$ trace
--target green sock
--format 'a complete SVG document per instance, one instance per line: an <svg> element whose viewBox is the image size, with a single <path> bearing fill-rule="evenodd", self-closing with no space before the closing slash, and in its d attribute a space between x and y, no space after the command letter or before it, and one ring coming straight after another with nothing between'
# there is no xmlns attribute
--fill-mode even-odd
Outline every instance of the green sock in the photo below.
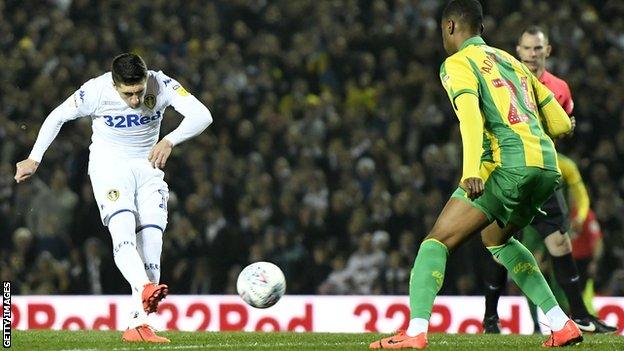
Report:
<svg viewBox="0 0 624 351"><path fill-rule="evenodd" d="M445 268L448 255L448 250L444 244L434 239L428 239L422 242L413 266L410 277L410 290L409 288L411 318L421 318L429 320L434 301L437 294L442 286L444 279Z"/></svg>
<svg viewBox="0 0 624 351"><path fill-rule="evenodd" d="M540 307L544 313L557 306L557 302L553 294L538 267L535 259L528 249L515 239L511 238L506 244L487 248L497 260L507 268L512 278L524 293L532 302Z"/></svg>

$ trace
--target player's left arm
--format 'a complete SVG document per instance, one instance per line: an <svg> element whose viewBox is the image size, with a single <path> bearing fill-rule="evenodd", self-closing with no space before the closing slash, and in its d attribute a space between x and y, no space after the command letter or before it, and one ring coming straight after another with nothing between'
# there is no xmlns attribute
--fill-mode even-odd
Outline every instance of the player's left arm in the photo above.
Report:
<svg viewBox="0 0 624 351"><path fill-rule="evenodd" d="M171 153L173 147L201 133L212 123L213 119L211 114L207 107L195 97L189 93L175 80L171 80L169 84L164 88L169 90L168 93L170 105L174 107L184 118L178 127L157 143L151 151L148 159L151 163L153 167L162 169Z"/></svg>
<svg viewBox="0 0 624 351"><path fill-rule="evenodd" d="M555 98L550 90L546 87L534 76L530 74L532 86L535 92L536 101L542 123L548 135L553 139L571 132L573 131L572 127L573 127L571 119Z"/></svg>

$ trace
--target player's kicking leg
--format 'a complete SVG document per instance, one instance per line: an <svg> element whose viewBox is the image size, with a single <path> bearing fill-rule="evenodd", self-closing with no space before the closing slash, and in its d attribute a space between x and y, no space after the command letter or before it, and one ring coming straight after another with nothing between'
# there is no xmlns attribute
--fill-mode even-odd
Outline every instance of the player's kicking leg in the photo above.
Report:
<svg viewBox="0 0 624 351"><path fill-rule="evenodd" d="M151 283L145 284L139 297L134 292L132 298L134 302L138 298L141 304L142 311L133 311L130 320L128 329L122 334L122 340L129 342L140 342L169 343L169 339L156 335L154 329L146 322L147 314L152 313L157 311L158 303L168 295L168 286L164 284L158 284L156 279L156 283Z"/></svg>
<svg viewBox="0 0 624 351"><path fill-rule="evenodd" d="M139 298L140 303L143 310L133 311L129 322L129 326L122 336L122 340L128 342L141 342L164 343L170 342L169 339L156 335L153 328L147 322L147 314L156 312L158 303L168 294L168 287L164 284L155 284L150 282L144 285ZM134 292L132 298L134 306L137 296Z"/></svg>
<svg viewBox="0 0 624 351"><path fill-rule="evenodd" d="M144 266L145 271L152 283L145 285L140 295L133 293L132 300L140 302L139 309L142 307L143 311L134 311L129 323L129 328L124 332L122 340L132 342L144 342L165 343L170 342L169 339L156 335L153 328L146 323L147 314L156 312L158 304L168 293L168 287L164 284L159 284L160 276L160 256L162 249L162 231L159 226L151 225L140 227L137 234L137 248Z"/></svg>
<svg viewBox="0 0 624 351"><path fill-rule="evenodd" d="M136 233L137 244L137 248L146 273L149 279L154 284L150 284L145 287L141 295L141 299L144 311L148 313L156 312L158 304L168 293L168 287L164 284L160 284L160 258L162 250L162 243L163 229L157 225L150 224L140 226Z"/></svg>
<svg viewBox="0 0 624 351"><path fill-rule="evenodd" d="M167 186L163 179L162 171L152 168L149 164L145 163L135 166L135 174L139 174L139 183L144 184L137 190L136 203L138 215L136 235L137 250L140 256L145 273L152 284L145 286L141 294L133 294L133 302L135 306L136 316L132 314L129 324L128 337L138 338L147 335L149 339L160 340L154 342L168 342L168 340L154 335L153 330L146 324L147 314L157 312L158 304L168 293L168 286L160 283L160 269L163 240L163 235L167 222L167 209L166 205L168 194Z"/></svg>
<svg viewBox="0 0 624 351"><path fill-rule="evenodd" d="M167 295L168 290L167 286L163 284L157 285L151 282L148 278L144 268L144 264L136 248L135 223L135 214L130 210L119 210L108 218L108 226L113 243L113 247L114 261L124 277L130 284L133 291L133 295L141 291L142 303L142 308L145 313L151 313L156 311L158 303ZM169 342L168 339L157 336L147 324L143 323L139 325L131 325L129 329L124 332L121 340L128 341L154 342L158 343Z"/></svg>

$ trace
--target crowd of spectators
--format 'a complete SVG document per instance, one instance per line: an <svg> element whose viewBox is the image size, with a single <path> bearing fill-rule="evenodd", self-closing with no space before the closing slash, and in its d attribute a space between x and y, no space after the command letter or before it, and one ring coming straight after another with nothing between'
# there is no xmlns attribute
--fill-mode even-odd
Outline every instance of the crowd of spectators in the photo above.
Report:
<svg viewBox="0 0 624 351"><path fill-rule="evenodd" d="M410 271L417 248L457 183L461 169L461 146L456 119L438 79L438 69L444 57L438 18L443 0L274 0L170 1L6 0L0 2L0 220L0 270L3 280L13 280L15 290L22 294L128 293L128 286L113 264L109 237L99 218L86 170L91 131L88 117L67 124L48 150L34 180L18 185L13 181L14 164L28 155L44 117L84 82L108 70L112 57L129 50L141 54L151 69L160 70L177 79L211 109L215 121L204 134L175 148L165 170L171 192L169 224L164 237L161 278L177 293L234 293L237 273L249 262L268 259L285 270L289 293L352 294L406 294ZM560 147L579 164L604 233L607 250L598 270L597 287L601 293L624 295L624 165L624 18L623 1L523 1L483 0L486 15L484 37L488 43L514 53L516 40L524 26L538 23L549 29L553 52L548 68L568 81L574 95L577 133ZM477 276L482 252L479 240L471 240L451 257L442 294L480 294L482 284ZM164 117L162 135L177 126L180 116L171 108Z"/></svg>

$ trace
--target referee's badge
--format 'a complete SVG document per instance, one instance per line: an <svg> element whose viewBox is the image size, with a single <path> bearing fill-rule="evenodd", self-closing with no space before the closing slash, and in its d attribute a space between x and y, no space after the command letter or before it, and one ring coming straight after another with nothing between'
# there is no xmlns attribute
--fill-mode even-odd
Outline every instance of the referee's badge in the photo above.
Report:
<svg viewBox="0 0 624 351"><path fill-rule="evenodd" d="M107 194L107 198L112 201L117 201L118 199L120 194L118 190L114 189L110 190L109 190Z"/></svg>
<svg viewBox="0 0 624 351"><path fill-rule="evenodd" d="M154 95L153 94L149 94L145 96L144 101L144 105L148 107L149 109L153 109L155 107L156 103L156 99Z"/></svg>

